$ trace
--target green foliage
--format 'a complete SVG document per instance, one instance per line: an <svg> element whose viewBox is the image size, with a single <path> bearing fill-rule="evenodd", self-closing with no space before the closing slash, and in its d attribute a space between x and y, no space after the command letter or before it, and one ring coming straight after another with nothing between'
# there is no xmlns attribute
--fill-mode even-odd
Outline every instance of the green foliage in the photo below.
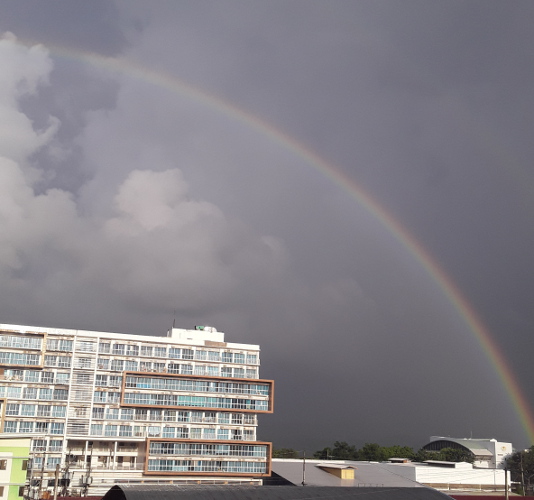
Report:
<svg viewBox="0 0 534 500"><path fill-rule="evenodd" d="M384 461L394 458L404 458L418 462L423 462L427 460L435 460L455 462L466 462L473 463L474 459L473 455L469 451L451 448L445 448L439 451L429 451L421 449L415 453L411 447L398 445L390 446L382 446L376 443L367 443L360 449L345 442L336 441L333 448L327 447L314 453L314 458L325 460L335 460Z"/></svg>
<svg viewBox="0 0 534 500"><path fill-rule="evenodd" d="M521 490L528 494L533 493L534 487L534 445L530 449L516 452L509 456L506 460L506 467L511 471L511 480L521 484Z"/></svg>
<svg viewBox="0 0 534 500"><path fill-rule="evenodd" d="M273 449L272 453L272 457L275 458L300 458L300 456L299 451L295 450L291 448L283 448L279 449Z"/></svg>

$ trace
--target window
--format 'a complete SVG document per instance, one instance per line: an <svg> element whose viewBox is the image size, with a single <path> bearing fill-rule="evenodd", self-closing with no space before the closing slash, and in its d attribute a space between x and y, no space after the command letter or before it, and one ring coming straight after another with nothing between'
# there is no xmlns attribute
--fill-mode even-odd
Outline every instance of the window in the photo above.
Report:
<svg viewBox="0 0 534 500"><path fill-rule="evenodd" d="M39 366L40 355L36 354L27 354L12 352L0 352L0 364L14 365Z"/></svg>
<svg viewBox="0 0 534 500"><path fill-rule="evenodd" d="M95 350L95 342L91 341L78 341L77 348L78 351L85 352L94 352Z"/></svg>
<svg viewBox="0 0 534 500"><path fill-rule="evenodd" d="M34 404L22 404L21 407L21 415L24 416L34 416L36 411L36 405Z"/></svg>
<svg viewBox="0 0 534 500"><path fill-rule="evenodd" d="M122 393L116 392L109 392L108 395L108 403L118 403L120 400L120 394Z"/></svg>
<svg viewBox="0 0 534 500"><path fill-rule="evenodd" d="M17 416L19 415L20 405L18 404L7 404L6 409L6 416Z"/></svg>
<svg viewBox="0 0 534 500"><path fill-rule="evenodd" d="M64 423L54 422L53 421L50 425L50 433L53 434L63 434L64 432Z"/></svg>
<svg viewBox="0 0 534 500"><path fill-rule="evenodd" d="M114 371L123 371L124 367L124 361L122 360L117 360L115 359L111 361L111 370Z"/></svg>
<svg viewBox="0 0 534 500"><path fill-rule="evenodd" d="M18 335L0 334L0 347L8 347L28 349L40 349L42 342L42 337L26 336Z"/></svg>
<svg viewBox="0 0 534 500"><path fill-rule="evenodd" d="M133 420L134 413L134 409L124 408L121 411L121 420L129 420L127 421Z"/></svg>
<svg viewBox="0 0 534 500"><path fill-rule="evenodd" d="M204 430L204 437L202 438L209 440L214 440L216 437L216 430L213 428L207 428L205 429Z"/></svg>
<svg viewBox="0 0 534 500"><path fill-rule="evenodd" d="M25 387L23 393L23 398L26 399L34 400L37 399L37 388L27 387Z"/></svg>
<svg viewBox="0 0 534 500"><path fill-rule="evenodd" d="M7 470L7 461L6 459L2 459L1 461L0 459L0 470Z"/></svg>
<svg viewBox="0 0 534 500"><path fill-rule="evenodd" d="M109 383L108 385L112 387L120 387L122 384L122 376L112 375L110 375L109 379Z"/></svg>
<svg viewBox="0 0 534 500"><path fill-rule="evenodd" d="M7 433L16 433L17 431L17 422L15 421L5 421L4 424L4 432Z"/></svg>
<svg viewBox="0 0 534 500"><path fill-rule="evenodd" d="M151 346L141 346L141 356L153 356L153 347Z"/></svg>
<svg viewBox="0 0 534 500"><path fill-rule="evenodd" d="M102 435L103 431L103 425L101 424L92 424L91 427L91 432L90 430L91 435Z"/></svg>
<svg viewBox="0 0 534 500"><path fill-rule="evenodd" d="M66 385L69 383L70 375L69 373L57 373L56 376L56 384L62 384Z"/></svg>
<svg viewBox="0 0 534 500"><path fill-rule="evenodd" d="M131 437L132 435L132 427L130 426L124 425L120 425L119 428L119 436L124 437Z"/></svg>
<svg viewBox="0 0 534 500"><path fill-rule="evenodd" d="M104 419L104 408L102 407L93 407L92 414L92 418L95 419Z"/></svg>
<svg viewBox="0 0 534 500"><path fill-rule="evenodd" d="M165 368L165 363L160 363L154 362L153 364L153 368L155 372L164 372Z"/></svg>
<svg viewBox="0 0 534 500"><path fill-rule="evenodd" d="M21 421L19 425L19 432L22 433L29 433L33 432L34 425L34 421Z"/></svg>
<svg viewBox="0 0 534 500"><path fill-rule="evenodd" d="M118 431L118 429L117 425L106 425L105 428L105 436L116 436Z"/></svg>
<svg viewBox="0 0 534 500"><path fill-rule="evenodd" d="M233 359L233 353L229 352L223 352L222 355L222 362L225 363L232 363Z"/></svg>
<svg viewBox="0 0 534 500"><path fill-rule="evenodd" d="M62 406L55 405L51 406L51 416L54 417L65 417L66 415L66 406Z"/></svg>
<svg viewBox="0 0 534 500"><path fill-rule="evenodd" d="M44 365L48 367L53 367L57 366L57 356L53 355L45 355L44 361Z"/></svg>
<svg viewBox="0 0 534 500"><path fill-rule="evenodd" d="M22 391L20 387L7 386L7 394L8 398L15 399L20 399Z"/></svg>
<svg viewBox="0 0 534 500"><path fill-rule="evenodd" d="M54 389L53 395L53 399L55 400L59 400L64 401L68 400L68 390L66 389Z"/></svg>
<svg viewBox="0 0 534 500"><path fill-rule="evenodd" d="M24 374L24 380L27 382L34 382L34 383L39 381L39 376L40 372L32 370L26 370Z"/></svg>
<svg viewBox="0 0 534 500"><path fill-rule="evenodd" d="M147 430L148 434L148 437L157 437L161 435L161 428L158 426L149 426Z"/></svg>
<svg viewBox="0 0 534 500"><path fill-rule="evenodd" d="M245 355L242 353L235 353L234 356L234 363L238 363L243 364L245 363Z"/></svg>
<svg viewBox="0 0 534 500"><path fill-rule="evenodd" d="M220 352L218 351L208 351L208 359L211 361L220 361L221 357Z"/></svg>
<svg viewBox="0 0 534 500"><path fill-rule="evenodd" d="M257 364L258 362L258 357L256 354L252 354L248 353L246 356L246 363L249 364Z"/></svg>
<svg viewBox="0 0 534 500"><path fill-rule="evenodd" d="M56 465L60 464L61 462L61 457L49 457L48 456L46 466L47 464L47 468L52 469L56 467Z"/></svg>
<svg viewBox="0 0 534 500"><path fill-rule="evenodd" d="M126 348L126 355L131 356L139 356L139 347L136 345L127 345Z"/></svg>
<svg viewBox="0 0 534 500"><path fill-rule="evenodd" d="M119 409L117 408L107 408L106 415L106 419L111 420L115 420L119 419Z"/></svg>
<svg viewBox="0 0 534 500"><path fill-rule="evenodd" d="M91 368L91 358L87 358L81 357L76 359L77 362L76 367L81 368Z"/></svg>
<svg viewBox="0 0 534 500"><path fill-rule="evenodd" d="M109 364L110 360L107 358L100 358L99 356L97 363L98 363L98 367L99 369L108 370L109 368Z"/></svg>
<svg viewBox="0 0 534 500"><path fill-rule="evenodd" d="M50 415L51 406L47 405L39 405L37 408L37 416L40 417L49 417Z"/></svg>
<svg viewBox="0 0 534 500"><path fill-rule="evenodd" d="M50 440L49 447L50 448L48 448L50 452L58 452L62 451L62 447L63 441L61 440Z"/></svg>
<svg viewBox="0 0 534 500"><path fill-rule="evenodd" d="M126 345L124 344L114 344L113 347L112 353L118 355L125 355L126 351Z"/></svg>
<svg viewBox="0 0 534 500"><path fill-rule="evenodd" d="M93 401L96 403L104 403L106 402L108 393L103 391L95 391L95 393L93 397Z"/></svg>
<svg viewBox="0 0 534 500"><path fill-rule="evenodd" d="M49 424L48 422L36 422L35 425L35 432L45 434L48 432Z"/></svg>
<svg viewBox="0 0 534 500"><path fill-rule="evenodd" d="M46 449L46 440L44 439L35 439L35 437L32 441L32 451L45 451Z"/></svg>
<svg viewBox="0 0 534 500"><path fill-rule="evenodd" d="M229 429L219 429L217 432L217 439L222 440L229 440Z"/></svg>
<svg viewBox="0 0 534 500"><path fill-rule="evenodd" d="M48 388L43 388L39 389L39 399L42 400L51 400L53 392L52 389Z"/></svg>
<svg viewBox="0 0 534 500"><path fill-rule="evenodd" d="M109 342L100 342L99 345L98 352L101 353L110 353L111 345Z"/></svg>
<svg viewBox="0 0 534 500"><path fill-rule="evenodd" d="M200 350L198 350L195 351L195 359L200 360L206 360L207 358L207 351L198 349Z"/></svg>
<svg viewBox="0 0 534 500"><path fill-rule="evenodd" d="M47 350L63 351L72 352L73 342L72 340L59 339L48 339L47 344Z"/></svg>
<svg viewBox="0 0 534 500"><path fill-rule="evenodd" d="M157 357L166 357L167 353L167 351L166 347L155 347L154 350L154 356Z"/></svg>
<svg viewBox="0 0 534 500"><path fill-rule="evenodd" d="M137 371L138 369L138 365L137 361L127 360L126 361L125 366L125 370L128 371Z"/></svg>
<svg viewBox="0 0 534 500"><path fill-rule="evenodd" d="M58 356L58 367L66 368L70 368L71 366L72 360L71 356Z"/></svg>

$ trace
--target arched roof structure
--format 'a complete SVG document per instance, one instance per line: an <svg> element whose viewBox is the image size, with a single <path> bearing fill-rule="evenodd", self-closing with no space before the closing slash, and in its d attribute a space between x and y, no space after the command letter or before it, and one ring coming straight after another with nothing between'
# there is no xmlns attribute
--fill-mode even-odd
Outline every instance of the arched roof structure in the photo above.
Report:
<svg viewBox="0 0 534 500"><path fill-rule="evenodd" d="M177 485L115 485L103 496L103 500L176 500L186 499L195 500L262 500L337 499L355 499L368 498L371 493L373 500L444 500L450 497L434 489L423 487L406 488L397 487L322 487L306 486L302 487L292 486L243 486L223 485L219 486L189 485L185 486Z"/></svg>

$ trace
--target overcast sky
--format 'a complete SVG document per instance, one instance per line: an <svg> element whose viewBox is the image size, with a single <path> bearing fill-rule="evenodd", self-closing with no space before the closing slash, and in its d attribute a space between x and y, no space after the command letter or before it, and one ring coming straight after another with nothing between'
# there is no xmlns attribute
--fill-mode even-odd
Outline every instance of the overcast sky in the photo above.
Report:
<svg viewBox="0 0 534 500"><path fill-rule="evenodd" d="M174 309L177 327L209 324L225 332L227 341L262 345L261 377L275 379L275 414L262 417L258 437L277 446L314 451L341 440L360 446L367 442L422 447L431 435L496 438L520 448L532 445L502 379L468 324L421 262L354 193L355 184L398 222L440 266L478 315L533 408L534 244L534 2L406 0L289 1L0 0L0 271L0 322L5 323L161 335L172 325ZM348 179L343 188L295 147L297 143Z"/></svg>

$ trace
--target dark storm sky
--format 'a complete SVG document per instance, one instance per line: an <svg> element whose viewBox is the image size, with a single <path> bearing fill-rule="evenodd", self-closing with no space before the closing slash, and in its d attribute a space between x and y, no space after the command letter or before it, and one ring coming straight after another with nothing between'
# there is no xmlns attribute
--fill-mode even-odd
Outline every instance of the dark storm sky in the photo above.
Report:
<svg viewBox="0 0 534 500"><path fill-rule="evenodd" d="M530 1L276 1L263 2L217 1L0 0L0 213L0 322L145 334L163 334L172 323L174 309L179 327L208 324L226 332L227 340L262 345L262 377L276 379L275 414L262 417L259 436L277 446L313 451L338 441L422 446L431 435L496 438L523 448L531 444L506 387L469 326L434 279L378 218L311 162L251 123L259 119L323 158L374 199L432 256L474 309L507 362L529 405L534 406L532 375L534 308L534 94L534 4ZM240 120L206 98L196 99L181 88L155 85L154 74L177 79L240 110L250 118ZM88 54L96 54L100 63L89 63Z"/></svg>

